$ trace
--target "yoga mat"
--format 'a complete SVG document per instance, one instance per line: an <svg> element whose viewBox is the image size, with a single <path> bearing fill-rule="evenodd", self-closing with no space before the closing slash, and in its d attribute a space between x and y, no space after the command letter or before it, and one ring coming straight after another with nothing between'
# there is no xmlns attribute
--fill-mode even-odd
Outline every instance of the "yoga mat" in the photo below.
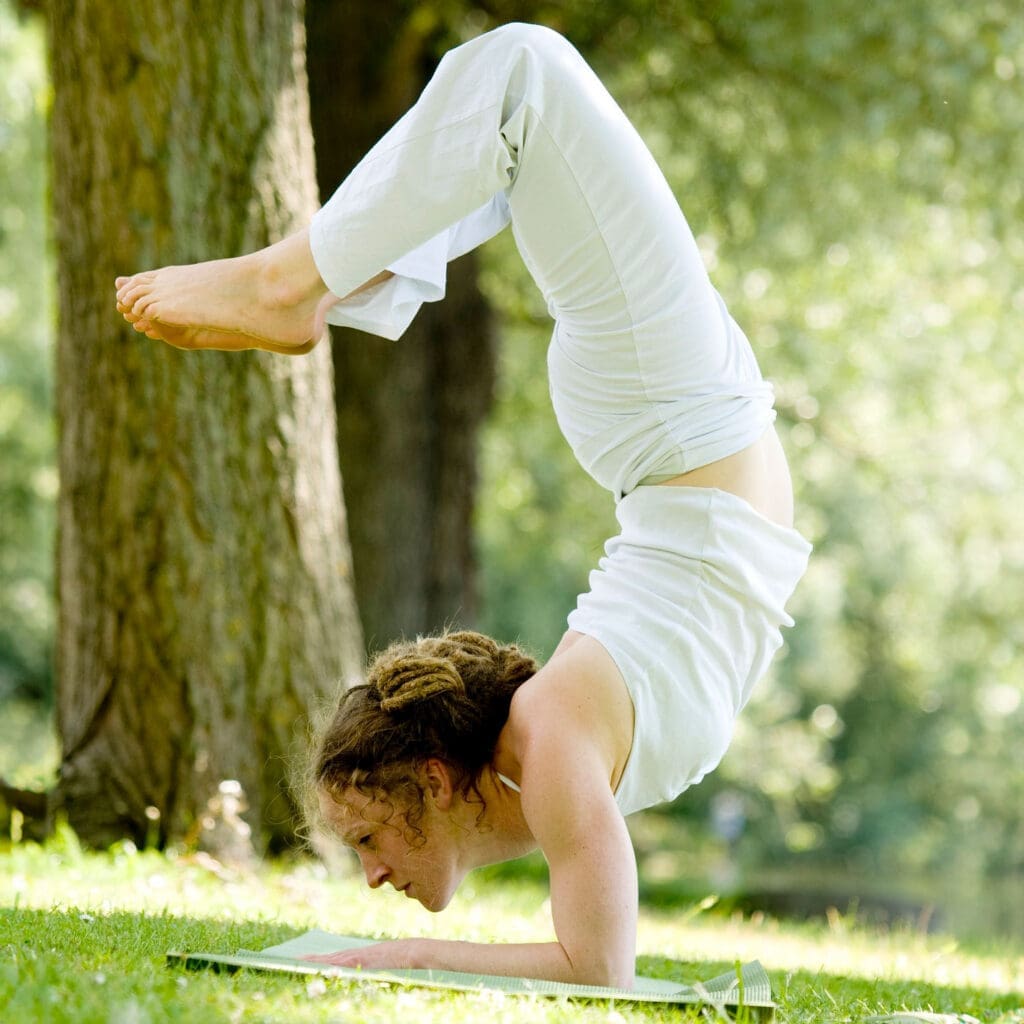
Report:
<svg viewBox="0 0 1024 1024"><path fill-rule="evenodd" d="M303 961L302 957L372 944L375 940L336 935L320 930L313 930L291 940L259 951L239 950L232 954L197 952L168 952L167 963L192 969L208 968L231 971L245 969L336 977L350 981L471 992L494 990L516 995L653 1003L715 1006L732 1014L741 1006L748 1008L757 1021L772 1021L775 1007L768 977L760 963L755 961L713 979L689 983L637 976L631 990L569 984L537 979L418 969L364 970Z"/></svg>

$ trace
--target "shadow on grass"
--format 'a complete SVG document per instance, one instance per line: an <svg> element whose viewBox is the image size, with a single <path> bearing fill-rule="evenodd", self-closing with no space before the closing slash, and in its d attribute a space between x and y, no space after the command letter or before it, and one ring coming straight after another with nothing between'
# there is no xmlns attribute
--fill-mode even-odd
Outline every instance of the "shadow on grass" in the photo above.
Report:
<svg viewBox="0 0 1024 1024"><path fill-rule="evenodd" d="M117 911L99 915L75 910L0 909L0 1005L7 1001L6 1020L108 1020L111 1005L152 1011L141 1019L175 1019L173 1005L189 1003L198 1020L237 1020L239 1003L274 1000L275 1010L309 1002L308 978L243 971L230 975L169 969L164 963L167 951L233 952L240 948L260 949L298 935L299 929L264 919L233 920ZM971 1014L986 1022L1005 1020L1024 1003L1024 996L976 987L931 984L912 979L879 980L807 970L771 971L770 939L762 956L769 970L781 1021L859 1020L869 1015L908 1009ZM645 955L638 960L637 972L656 977L691 981L731 971L736 964L722 961L685 961ZM362 1003L389 998L380 987L332 981L333 994L358 993ZM629 1006L629 1019L646 1020L665 1008ZM422 998L431 1001L443 996L425 991Z"/></svg>

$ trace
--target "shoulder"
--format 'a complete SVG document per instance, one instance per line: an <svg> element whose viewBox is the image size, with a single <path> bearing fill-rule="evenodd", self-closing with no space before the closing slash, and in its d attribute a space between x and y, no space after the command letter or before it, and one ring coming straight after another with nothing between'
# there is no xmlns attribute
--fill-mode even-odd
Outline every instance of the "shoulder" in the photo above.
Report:
<svg viewBox="0 0 1024 1024"><path fill-rule="evenodd" d="M510 752L521 766L524 781L533 775L532 766L550 769L567 759L577 762L586 762L606 775L610 782L616 783L629 755L633 733L633 706L624 681L613 659L597 641L585 636L554 656L541 670L517 690L512 700L505 739Z"/></svg>

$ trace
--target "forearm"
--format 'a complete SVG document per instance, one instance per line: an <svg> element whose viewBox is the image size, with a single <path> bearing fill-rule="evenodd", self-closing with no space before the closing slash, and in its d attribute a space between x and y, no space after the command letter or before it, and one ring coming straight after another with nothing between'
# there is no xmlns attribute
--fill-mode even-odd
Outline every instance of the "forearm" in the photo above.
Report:
<svg viewBox="0 0 1024 1024"><path fill-rule="evenodd" d="M379 970L403 968L444 970L478 974L536 978L572 984L623 987L632 987L632 973L625 977L596 962L574 963L559 942L540 943L494 944L424 938L389 941L330 954L308 957L312 961L346 967Z"/></svg>
<svg viewBox="0 0 1024 1024"><path fill-rule="evenodd" d="M423 944L423 966L440 969L507 976L538 978L572 984L609 986L616 980L595 964L574 964L562 945L558 942L536 943L496 944L441 940L421 940Z"/></svg>

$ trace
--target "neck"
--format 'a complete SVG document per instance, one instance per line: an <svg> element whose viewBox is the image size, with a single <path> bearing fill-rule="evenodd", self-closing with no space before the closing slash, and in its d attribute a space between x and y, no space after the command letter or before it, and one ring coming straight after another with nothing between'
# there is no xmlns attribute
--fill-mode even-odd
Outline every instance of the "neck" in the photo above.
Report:
<svg viewBox="0 0 1024 1024"><path fill-rule="evenodd" d="M465 865L467 870L524 856L537 848L537 844L523 816L519 794L509 788L498 779L493 767L487 767L479 780L477 787L484 802L484 811L481 817L479 802L463 801L464 820L463 825L469 836L465 848Z"/></svg>

